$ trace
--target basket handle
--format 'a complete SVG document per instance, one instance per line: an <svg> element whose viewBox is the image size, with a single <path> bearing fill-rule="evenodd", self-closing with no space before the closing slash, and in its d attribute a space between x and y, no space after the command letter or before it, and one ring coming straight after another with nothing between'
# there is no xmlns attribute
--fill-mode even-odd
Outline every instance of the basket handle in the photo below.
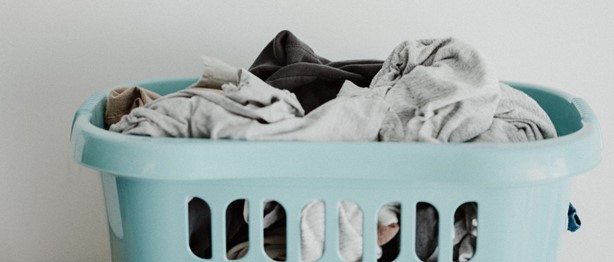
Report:
<svg viewBox="0 0 614 262"><path fill-rule="evenodd" d="M92 95L80 105L80 106L76 111L72 120L70 136L72 137L72 135L77 118L81 117L85 117L90 122L95 108L100 101L106 101L107 92L99 91Z"/></svg>
<svg viewBox="0 0 614 262"><path fill-rule="evenodd" d="M589 122L587 123L597 124L597 118L595 114L591 108L588 104L584 99L577 97L575 97L571 99L571 103L575 106L578 112L579 112L583 122Z"/></svg>

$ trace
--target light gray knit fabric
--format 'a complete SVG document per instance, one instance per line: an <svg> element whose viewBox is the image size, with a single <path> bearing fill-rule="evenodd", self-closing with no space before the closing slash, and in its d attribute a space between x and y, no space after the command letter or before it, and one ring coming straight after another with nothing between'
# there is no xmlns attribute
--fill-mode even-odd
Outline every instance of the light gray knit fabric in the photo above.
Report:
<svg viewBox="0 0 614 262"><path fill-rule="evenodd" d="M154 136L219 138L257 140L351 141L438 142L520 142L555 137L556 133L553 125L547 115L535 101L523 93L499 83L492 69L478 52L468 45L452 38L402 42L395 48L374 78L369 88L361 88L346 80L337 97L306 115L293 93L271 87L247 71L235 68L215 58L203 57L205 67L202 78L191 88L168 95L144 107L135 109L109 130L123 133Z"/></svg>
<svg viewBox="0 0 614 262"><path fill-rule="evenodd" d="M402 42L394 49L372 81L370 88L390 86L385 98L397 114L402 124L404 133L403 141L444 142L465 142L479 135L490 127L500 96L498 80L495 74L478 52L468 45L456 39L446 38ZM384 136L383 140L387 141L395 139Z"/></svg>
<svg viewBox="0 0 614 262"><path fill-rule="evenodd" d="M496 143L513 142L525 142L553 138L557 136L554 125L546 113L537 102L524 93L513 88L501 82L500 86L501 94L501 98L494 116L492 124L488 129L469 142L492 142Z"/></svg>
<svg viewBox="0 0 614 262"><path fill-rule="evenodd" d="M387 126L382 126L381 141L458 142L524 142L556 137L556 131L552 122L540 106L529 96L500 82L486 60L472 47L455 38L404 41L394 49L372 81L370 88L380 88L389 87L384 97L399 119L387 118ZM402 131L396 130L400 126ZM400 133L404 134L399 138Z"/></svg>
<svg viewBox="0 0 614 262"><path fill-rule="evenodd" d="M125 116L117 123L111 126L109 130L121 133L159 137L194 137L218 139L276 140L337 141L377 141L380 128L387 117L395 117L387 103L376 92L362 93L363 89L349 83L343 87L343 94L305 115L304 111L295 96L290 91L273 88L247 71L242 69L237 71L238 83L228 82L222 85L223 93L215 89L205 88L189 88L163 97L143 107L135 109Z"/></svg>

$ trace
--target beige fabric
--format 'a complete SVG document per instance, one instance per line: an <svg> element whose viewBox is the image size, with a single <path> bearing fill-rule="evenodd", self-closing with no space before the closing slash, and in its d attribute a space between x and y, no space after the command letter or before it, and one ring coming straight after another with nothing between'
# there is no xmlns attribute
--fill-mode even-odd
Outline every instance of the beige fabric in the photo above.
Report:
<svg viewBox="0 0 614 262"><path fill-rule="evenodd" d="M128 114L133 108L141 107L150 102L151 102L160 97L160 95L152 91L136 86L130 87L122 87L114 89L109 93L107 100L104 119L106 128L115 123L119 122L122 116Z"/></svg>

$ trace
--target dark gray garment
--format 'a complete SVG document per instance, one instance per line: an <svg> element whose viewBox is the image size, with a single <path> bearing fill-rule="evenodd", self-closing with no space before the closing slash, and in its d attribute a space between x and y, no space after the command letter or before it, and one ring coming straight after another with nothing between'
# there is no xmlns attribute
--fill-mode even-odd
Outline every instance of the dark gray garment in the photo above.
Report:
<svg viewBox="0 0 614 262"><path fill-rule="evenodd" d="M436 249L438 244L438 220L439 218L437 210L431 205L427 203L421 202L417 204L416 213L416 244L415 248L416 254L422 261L425 261L432 256Z"/></svg>
<svg viewBox="0 0 614 262"><path fill-rule="evenodd" d="M211 242L211 212L207 203L199 198L194 198L189 201L188 205L189 223L188 227L189 233L189 245L192 252L198 257L207 259L212 257Z"/></svg>
<svg viewBox="0 0 614 262"><path fill-rule="evenodd" d="M294 93L307 113L328 101L334 99L345 81L348 80L359 86L364 87L368 86L372 78L382 67L382 60L349 60L332 62L325 58L319 56L306 44L289 31L280 31L261 52L248 70L274 87L288 90Z"/></svg>

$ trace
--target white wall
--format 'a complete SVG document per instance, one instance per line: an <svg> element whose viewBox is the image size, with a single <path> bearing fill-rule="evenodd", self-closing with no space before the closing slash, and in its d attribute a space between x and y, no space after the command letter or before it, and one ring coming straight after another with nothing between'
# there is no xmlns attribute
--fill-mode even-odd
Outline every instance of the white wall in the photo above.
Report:
<svg viewBox="0 0 614 262"><path fill-rule="evenodd" d="M83 100L93 92L126 81L173 75L197 75L201 70L199 56L205 53L246 68L270 39L281 29L290 29L322 55L330 59L371 58L384 59L396 44L406 39L454 36L469 42L488 57L498 70L501 79L529 82L555 87L585 98L597 113L601 121L604 137L604 160L596 170L575 180L572 198L584 222L580 232L565 234L561 261L611 261L610 245L614 240L614 189L613 141L608 132L614 130L612 112L614 73L614 18L614 4L610 1L539 1L526 0L506 1L440 1L436 0L340 1L223 1L187 0L161 1L111 0L107 1L25 0L0 2L0 191L0 261L110 261L100 179L93 172L74 164L70 158L69 130L73 112Z"/></svg>

